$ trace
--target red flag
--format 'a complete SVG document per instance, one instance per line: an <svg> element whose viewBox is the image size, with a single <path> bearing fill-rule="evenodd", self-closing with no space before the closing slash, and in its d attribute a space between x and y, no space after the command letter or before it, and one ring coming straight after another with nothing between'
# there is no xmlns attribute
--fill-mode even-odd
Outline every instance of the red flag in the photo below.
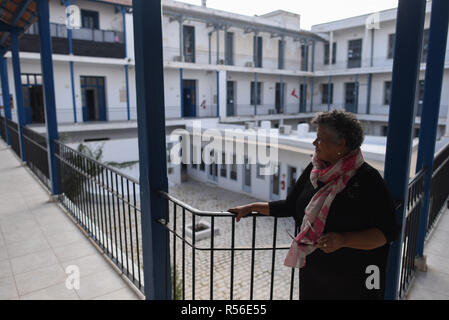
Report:
<svg viewBox="0 0 449 320"><path fill-rule="evenodd" d="M291 95L298 99L298 97L295 92L295 89L293 89L291 93Z"/></svg>

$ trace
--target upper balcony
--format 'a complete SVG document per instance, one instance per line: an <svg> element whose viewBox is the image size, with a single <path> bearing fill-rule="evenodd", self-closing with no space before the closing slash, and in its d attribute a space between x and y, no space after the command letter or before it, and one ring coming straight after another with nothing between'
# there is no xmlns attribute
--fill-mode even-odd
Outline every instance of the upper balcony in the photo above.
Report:
<svg viewBox="0 0 449 320"><path fill-rule="evenodd" d="M116 58L121 59L125 57L124 35L122 31L94 29L86 28L72 29L72 46L73 54L79 56L101 57L110 58ZM53 51L54 54L62 54L66 55L70 54L68 31L66 25L62 24L51 23L51 31ZM39 36L39 32L37 24L33 24L25 33L20 40L19 45L20 50L24 52L40 52Z"/></svg>

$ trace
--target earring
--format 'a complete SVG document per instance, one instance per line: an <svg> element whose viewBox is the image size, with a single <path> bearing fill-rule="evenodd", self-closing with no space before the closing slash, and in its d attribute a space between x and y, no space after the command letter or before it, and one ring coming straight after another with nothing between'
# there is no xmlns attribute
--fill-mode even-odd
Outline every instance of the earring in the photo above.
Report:
<svg viewBox="0 0 449 320"><path fill-rule="evenodd" d="M341 152L338 152L337 155L340 156L341 154Z"/></svg>

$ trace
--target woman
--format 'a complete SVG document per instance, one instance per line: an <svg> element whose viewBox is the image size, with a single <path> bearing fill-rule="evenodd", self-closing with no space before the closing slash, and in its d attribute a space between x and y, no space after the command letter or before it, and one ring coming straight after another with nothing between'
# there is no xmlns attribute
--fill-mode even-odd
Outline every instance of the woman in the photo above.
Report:
<svg viewBox="0 0 449 320"><path fill-rule="evenodd" d="M284 263L287 266L300 268L300 299L383 299L385 287L385 275L390 243L397 238L399 231L395 216L393 201L385 183L378 171L364 161L360 148L364 138L363 131L359 122L352 113L335 110L329 112L320 113L311 121L318 126L316 139L313 143L315 151L312 161L304 171L285 200L253 203L228 210L237 214L236 221L252 212L279 217L293 216L300 227L300 231L293 241Z"/></svg>

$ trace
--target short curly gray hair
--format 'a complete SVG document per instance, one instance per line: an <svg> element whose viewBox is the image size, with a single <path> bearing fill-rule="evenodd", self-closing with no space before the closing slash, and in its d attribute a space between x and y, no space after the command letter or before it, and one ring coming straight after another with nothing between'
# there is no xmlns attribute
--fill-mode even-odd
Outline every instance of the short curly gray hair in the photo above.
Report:
<svg viewBox="0 0 449 320"><path fill-rule="evenodd" d="M358 148L362 145L364 138L364 134L363 129L359 121L352 113L341 110L334 110L326 112L320 112L312 119L311 123L320 126L324 126L329 129L335 134L338 139L344 138L349 149L354 150Z"/></svg>

